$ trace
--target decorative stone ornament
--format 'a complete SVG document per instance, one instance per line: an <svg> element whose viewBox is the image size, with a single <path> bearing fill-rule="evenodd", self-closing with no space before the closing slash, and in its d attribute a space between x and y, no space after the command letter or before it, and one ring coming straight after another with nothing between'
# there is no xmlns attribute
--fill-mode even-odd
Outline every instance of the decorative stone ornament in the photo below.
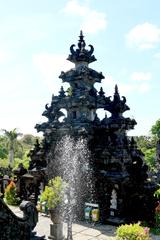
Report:
<svg viewBox="0 0 160 240"><path fill-rule="evenodd" d="M0 239L3 240L27 240L31 239L32 231L35 227L38 221L38 216L36 208L34 204L30 202L26 201L22 202L20 208L23 212L23 218L17 217L9 208L0 197Z"/></svg>

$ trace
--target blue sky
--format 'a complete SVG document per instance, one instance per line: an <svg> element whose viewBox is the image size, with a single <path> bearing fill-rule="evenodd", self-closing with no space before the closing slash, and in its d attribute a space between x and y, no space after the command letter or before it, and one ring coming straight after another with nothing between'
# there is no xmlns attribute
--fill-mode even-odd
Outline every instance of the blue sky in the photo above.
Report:
<svg viewBox="0 0 160 240"><path fill-rule="evenodd" d="M94 55L98 60L94 63L90 64L90 67L102 72L105 77L102 83L106 96L113 95L114 91L114 85L118 84L120 94L126 96L128 105L131 109L124 114L128 117L134 117L137 123L134 131L130 131L130 135L148 135L151 127L160 117L160 108L159 104L160 88L159 80L160 76L160 18L159 14L160 4L160 0L136 0L132 1L126 0L63 0L59 1L49 0L29 0L25 1L17 0L0 0L0 108L1 113L0 120L0 127L9 130L17 127L23 134L28 133L37 134L34 125L47 120L41 116L46 103L50 103L52 94L57 94L61 85L61 81L58 77L61 71L65 71L75 66L66 60L69 53L69 48L72 43L77 44L79 33L82 28L85 38L86 44L92 44L95 49ZM97 90L101 85L97 83Z"/></svg>

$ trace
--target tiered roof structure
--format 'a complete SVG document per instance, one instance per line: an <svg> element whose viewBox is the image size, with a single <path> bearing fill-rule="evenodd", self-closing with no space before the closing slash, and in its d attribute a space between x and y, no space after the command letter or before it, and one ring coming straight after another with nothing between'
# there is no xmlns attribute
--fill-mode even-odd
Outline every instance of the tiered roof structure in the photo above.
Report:
<svg viewBox="0 0 160 240"><path fill-rule="evenodd" d="M36 125L37 131L43 132L44 138L41 148L37 153L32 154L34 159L46 159L52 149L53 151L58 141L65 135L70 135L76 138L82 136L87 139L89 149L92 155L92 160L94 167L94 173L96 180L96 201L100 204L102 221L109 221L113 223L118 223L130 220L139 220L142 218L150 218L153 212L151 205L154 188L153 184L148 182L147 167L143 161L143 155L141 151L137 149L136 143L133 138L127 137L127 131L134 128L137 122L133 119L123 116L124 112L130 110L126 103L126 97L120 97L117 84L113 97L107 96L101 86L99 93L94 86L95 83L100 83L104 77L101 72L97 72L89 67L89 64L97 60L93 54L94 50L93 45L89 45L89 50L86 49L86 44L81 30L77 46L71 45L70 50L70 54L67 59L75 64L75 67L66 72L61 72L60 77L62 81L69 83L70 87L66 92L61 86L58 96L52 96L52 100L50 105L46 104L43 114L48 120L41 124ZM97 115L97 109L103 109L105 113L110 112L110 117L105 116L101 121ZM62 110L66 109L67 115L65 116ZM64 115L63 121L59 120ZM49 160L54 162L54 158Z"/></svg>

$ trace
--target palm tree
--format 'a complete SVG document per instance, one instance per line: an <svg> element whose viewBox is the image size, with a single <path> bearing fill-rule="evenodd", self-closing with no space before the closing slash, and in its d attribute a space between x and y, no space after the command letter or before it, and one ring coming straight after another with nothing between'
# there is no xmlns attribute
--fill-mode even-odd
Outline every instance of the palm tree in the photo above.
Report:
<svg viewBox="0 0 160 240"><path fill-rule="evenodd" d="M16 149L20 144L17 139L19 137L17 136L22 136L22 133L17 132L17 129L16 128L12 129L14 130L8 131L5 129L2 130L5 136L7 141L7 145L9 152L9 165L12 166L14 161L14 156Z"/></svg>

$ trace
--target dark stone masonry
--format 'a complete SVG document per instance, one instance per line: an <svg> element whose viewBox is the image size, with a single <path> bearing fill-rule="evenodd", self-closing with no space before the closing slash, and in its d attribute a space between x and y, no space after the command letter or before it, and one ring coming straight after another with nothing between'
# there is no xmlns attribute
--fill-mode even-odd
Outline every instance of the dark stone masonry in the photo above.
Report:
<svg viewBox="0 0 160 240"><path fill-rule="evenodd" d="M49 158L51 150L53 152L58 141L66 135L70 135L76 139L80 137L87 139L88 147L92 155L91 163L93 166L95 181L95 202L100 205L101 221L118 224L120 223L141 220L153 220L154 212L154 204L153 193L155 189L155 185L148 177L147 170L149 169L143 160L143 153L138 149L134 139L127 136L128 130L133 129L136 124L135 120L128 117L124 117L123 114L130 109L127 105L125 96L120 96L117 84L115 88L113 97L104 95L106 94L101 86L99 93L94 86L95 82L100 84L104 78L103 74L89 67L89 64L97 60L93 54L94 49L91 44L87 50L83 34L81 32L79 38L77 47L71 44L70 50L70 54L67 59L76 65L70 71L62 72L59 77L63 82L67 82L70 86L66 92L61 86L58 96L52 96L51 104L46 104L45 109L42 115L46 117L47 121L41 124L37 124L36 128L38 132L43 132L44 139L41 145L37 143L35 148L31 153L31 159L30 172L37 165L39 169L43 169L51 162L56 166L55 158ZM104 110L104 117L101 121L97 114L98 109Z"/></svg>

